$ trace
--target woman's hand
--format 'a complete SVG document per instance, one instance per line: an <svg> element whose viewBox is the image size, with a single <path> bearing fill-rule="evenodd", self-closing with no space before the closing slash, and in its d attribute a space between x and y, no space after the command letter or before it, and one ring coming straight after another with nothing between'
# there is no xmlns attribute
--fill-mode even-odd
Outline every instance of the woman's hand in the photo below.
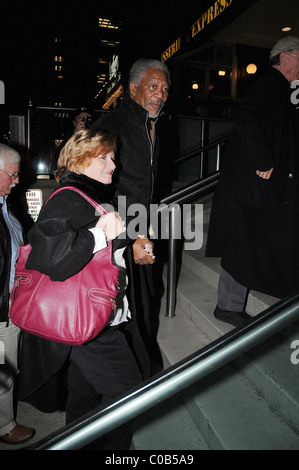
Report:
<svg viewBox="0 0 299 470"><path fill-rule="evenodd" d="M100 217L96 225L97 227L101 228L104 232L106 236L107 241L113 240L117 237L122 233L126 231L126 228L125 223L121 218L118 213L119 212L111 212Z"/></svg>

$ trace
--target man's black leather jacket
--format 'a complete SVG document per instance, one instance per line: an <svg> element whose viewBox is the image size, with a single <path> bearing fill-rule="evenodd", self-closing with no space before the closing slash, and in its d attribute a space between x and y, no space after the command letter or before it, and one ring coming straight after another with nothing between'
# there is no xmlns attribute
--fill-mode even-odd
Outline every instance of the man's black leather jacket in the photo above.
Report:
<svg viewBox="0 0 299 470"><path fill-rule="evenodd" d="M8 228L5 223L1 211L0 216L0 322L8 322L9 300L9 286L10 274L11 252L11 241L9 232Z"/></svg>

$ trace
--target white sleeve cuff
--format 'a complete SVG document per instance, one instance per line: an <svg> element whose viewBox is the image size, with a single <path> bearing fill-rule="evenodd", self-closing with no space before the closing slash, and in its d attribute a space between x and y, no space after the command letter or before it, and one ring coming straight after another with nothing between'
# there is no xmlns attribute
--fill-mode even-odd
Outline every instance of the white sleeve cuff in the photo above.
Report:
<svg viewBox="0 0 299 470"><path fill-rule="evenodd" d="M107 242L106 237L104 232L101 228L97 227L94 227L89 229L89 231L94 235L95 243L93 253L95 253L98 251L99 251L107 246Z"/></svg>

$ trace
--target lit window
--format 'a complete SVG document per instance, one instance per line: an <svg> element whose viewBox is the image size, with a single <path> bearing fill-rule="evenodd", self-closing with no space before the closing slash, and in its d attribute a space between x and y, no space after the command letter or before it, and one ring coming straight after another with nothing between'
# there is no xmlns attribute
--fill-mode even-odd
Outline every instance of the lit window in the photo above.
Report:
<svg viewBox="0 0 299 470"><path fill-rule="evenodd" d="M101 74L97 76L97 83L101 83L100 84L105 82L106 78L106 75L105 74Z"/></svg>
<svg viewBox="0 0 299 470"><path fill-rule="evenodd" d="M101 18L99 18L99 27L102 28L107 29L122 30L122 26L124 24L120 21L112 20Z"/></svg>
<svg viewBox="0 0 299 470"><path fill-rule="evenodd" d="M115 41L111 40L100 39L100 46L107 47L116 47L118 46L120 42L119 41Z"/></svg>

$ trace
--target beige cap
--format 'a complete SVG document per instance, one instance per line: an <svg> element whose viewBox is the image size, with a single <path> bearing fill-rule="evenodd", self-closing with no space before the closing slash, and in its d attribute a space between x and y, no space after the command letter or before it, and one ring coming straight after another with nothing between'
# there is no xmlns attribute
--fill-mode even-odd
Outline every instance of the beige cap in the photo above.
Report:
<svg viewBox="0 0 299 470"><path fill-rule="evenodd" d="M290 51L295 49L299 51L299 38L290 36L289 36L279 40L273 47L270 53L270 59L277 55L278 55L284 52Z"/></svg>

